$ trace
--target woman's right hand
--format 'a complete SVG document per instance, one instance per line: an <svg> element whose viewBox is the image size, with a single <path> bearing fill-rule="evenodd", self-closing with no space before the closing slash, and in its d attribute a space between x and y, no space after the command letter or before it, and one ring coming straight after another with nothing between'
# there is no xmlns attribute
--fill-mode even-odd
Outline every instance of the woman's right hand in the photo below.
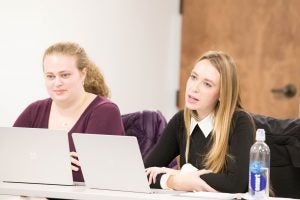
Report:
<svg viewBox="0 0 300 200"><path fill-rule="evenodd" d="M145 169L145 170L147 177L149 174L149 176L148 180L149 184L154 183L156 182L156 178L158 174L165 173L169 173L167 174L173 175L177 174L181 171L180 170L176 170L171 168L161 167L152 167Z"/></svg>
<svg viewBox="0 0 300 200"><path fill-rule="evenodd" d="M71 162L71 167L73 171L79 171L80 168L80 164L78 158L78 154L75 152L70 152Z"/></svg>

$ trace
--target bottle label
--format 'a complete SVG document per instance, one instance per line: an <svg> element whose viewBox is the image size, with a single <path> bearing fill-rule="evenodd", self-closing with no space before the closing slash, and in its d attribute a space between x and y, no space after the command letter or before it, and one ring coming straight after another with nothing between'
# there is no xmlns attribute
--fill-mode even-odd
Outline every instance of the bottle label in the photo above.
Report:
<svg viewBox="0 0 300 200"><path fill-rule="evenodd" d="M250 186L252 191L256 192L260 192L265 190L267 185L267 178L268 172L267 168L265 168L261 162L258 162L256 161L250 164Z"/></svg>

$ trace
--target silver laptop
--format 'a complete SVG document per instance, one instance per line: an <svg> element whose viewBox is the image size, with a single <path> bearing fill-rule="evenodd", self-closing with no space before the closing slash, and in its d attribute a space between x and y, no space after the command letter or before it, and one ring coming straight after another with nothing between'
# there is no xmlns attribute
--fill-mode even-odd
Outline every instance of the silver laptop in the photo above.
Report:
<svg viewBox="0 0 300 200"><path fill-rule="evenodd" d="M52 130L47 129L27 128L5 127L0 127L0 157L1 163L0 176L0 180L6 182L36 183L47 184L69 185L73 185L73 181L72 174L69 151L68 135L66 131Z"/></svg>
<svg viewBox="0 0 300 200"><path fill-rule="evenodd" d="M153 193L148 184L148 183L142 158L136 137L130 136L122 136L90 134L74 133L72 135L80 163L86 186L90 188L125 191L148 193Z"/></svg>

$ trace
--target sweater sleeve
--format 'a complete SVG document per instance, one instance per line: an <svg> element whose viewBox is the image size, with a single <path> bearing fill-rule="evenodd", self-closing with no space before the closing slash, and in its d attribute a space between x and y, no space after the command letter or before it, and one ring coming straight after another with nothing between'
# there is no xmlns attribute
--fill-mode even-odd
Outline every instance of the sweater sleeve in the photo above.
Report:
<svg viewBox="0 0 300 200"><path fill-rule="evenodd" d="M205 181L212 187L218 191L232 193L245 192L247 191L248 183L249 156L250 149L253 142L254 137L253 135L254 131L254 127L251 118L247 113L243 112L239 112L236 117L234 121L233 131L229 139L229 154L231 157L228 163L227 170L222 173L215 173L205 174L200 177Z"/></svg>
<svg viewBox="0 0 300 200"><path fill-rule="evenodd" d="M170 162L178 155L179 155L179 143L178 141L179 123L178 115L175 115L170 121L167 125L162 134L158 142L150 153L145 160L145 168L154 167L167 167ZM159 182L160 184L160 179L163 174L159 174L157 177L156 182L155 184L151 184L150 187L159 188L161 188Z"/></svg>
<svg viewBox="0 0 300 200"><path fill-rule="evenodd" d="M85 132L90 133L101 134L122 135L126 134L125 133L119 109L116 104L109 102L107 102L100 105L95 108L94 109L87 123L86 130Z"/></svg>

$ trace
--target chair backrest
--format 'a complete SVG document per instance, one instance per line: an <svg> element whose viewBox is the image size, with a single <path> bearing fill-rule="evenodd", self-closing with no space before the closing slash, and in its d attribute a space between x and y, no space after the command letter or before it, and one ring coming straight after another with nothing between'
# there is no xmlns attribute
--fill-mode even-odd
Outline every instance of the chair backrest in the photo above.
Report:
<svg viewBox="0 0 300 200"><path fill-rule="evenodd" d="M148 154L154 145L155 145L162 133L162 132L166 125L166 120L160 111L150 111L146 110L144 111L131 113L122 115L123 124L125 129L126 135L133 136L137 137L141 152L143 158Z"/></svg>
<svg viewBox="0 0 300 200"><path fill-rule="evenodd" d="M144 111L125 114L122 115L123 126L125 130L125 134L129 136L133 136L137 137L143 160L150 153L152 149L158 141L163 131L167 124L167 122L165 118L160 111L156 111L144 110ZM173 161L168 167L175 167L177 161Z"/></svg>
<svg viewBox="0 0 300 200"><path fill-rule="evenodd" d="M267 116L252 114L253 118L257 128L261 128L265 129L266 133L266 143L269 145L271 153L271 159L270 166L271 164L270 175L271 183L274 190L276 196L281 197L300 198L300 119L279 119Z"/></svg>

